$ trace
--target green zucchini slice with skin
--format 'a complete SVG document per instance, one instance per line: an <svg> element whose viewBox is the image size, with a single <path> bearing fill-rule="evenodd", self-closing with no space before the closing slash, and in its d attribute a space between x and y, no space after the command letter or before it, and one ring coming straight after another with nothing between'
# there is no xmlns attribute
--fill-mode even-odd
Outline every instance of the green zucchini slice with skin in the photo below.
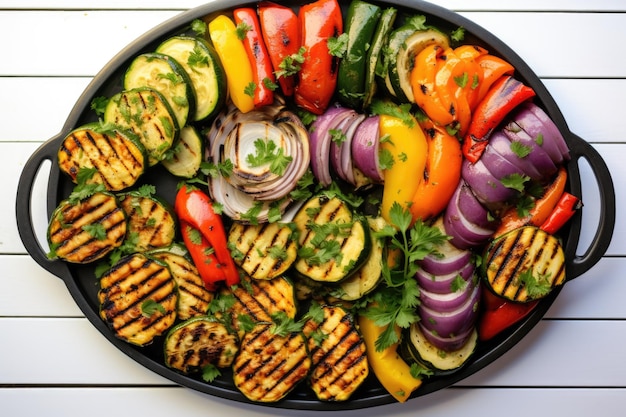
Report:
<svg viewBox="0 0 626 417"><path fill-rule="evenodd" d="M280 277L269 280L254 280L247 276L242 276L240 285L222 289L218 298L222 297L231 298L232 302L227 311L215 313L217 318L232 317L232 327L241 333L245 330L241 324L242 316L253 322L268 322L272 320L272 315L279 313L285 313L288 318L295 318L297 313L297 302L295 298L294 286L290 280L284 277Z"/></svg>
<svg viewBox="0 0 626 417"><path fill-rule="evenodd" d="M343 301L356 301L369 293L378 286L382 278L382 267L384 246L382 241L372 237L372 247L367 260L352 276L340 282L337 290L331 293ZM369 218L368 223L371 231L380 231L386 224L385 220L381 218Z"/></svg>
<svg viewBox="0 0 626 417"><path fill-rule="evenodd" d="M198 172L203 162L204 154L204 143L194 126L186 125L180 132L178 142L170 149L161 163L172 175L183 178L193 178Z"/></svg>
<svg viewBox="0 0 626 417"><path fill-rule="evenodd" d="M105 123L117 125L131 130L137 135L146 149L150 166L154 165L163 159L168 151L178 138L179 130L177 121L168 101L157 91L148 87L142 87L131 90L120 92L109 99L103 116Z"/></svg>
<svg viewBox="0 0 626 417"><path fill-rule="evenodd" d="M414 103L415 101L410 80L410 74L413 68L416 56L426 47L432 44L439 44L445 49L449 47L449 40L447 36L438 30L433 28L418 30L409 23L398 28L392 32L389 38L388 48L386 51L388 62L388 78L387 83L391 93L395 95L400 101Z"/></svg>
<svg viewBox="0 0 626 417"><path fill-rule="evenodd" d="M170 246L174 241L176 234L176 219L172 208L166 201L154 195L141 195L134 192L125 193L120 196L120 203L122 208L126 214L128 219L128 236L133 236L135 249L140 252L148 251L160 247Z"/></svg>
<svg viewBox="0 0 626 417"><path fill-rule="evenodd" d="M422 332L418 323L414 323L409 329L408 333L408 337L403 338L400 349L405 360L410 363L414 362L423 367L431 371L435 375L444 375L452 373L456 371L467 363L468 359L472 356L476 348L478 339L478 334L475 328L472 330L468 339L459 349L452 351L445 351L435 346L426 339Z"/></svg>
<svg viewBox="0 0 626 417"><path fill-rule="evenodd" d="M57 154L59 168L71 178L73 182L77 182L77 175L82 168L95 168L97 172L86 182L90 183L101 183L110 191L119 191L134 185L139 178L144 172L148 163L145 148L136 135L129 131L118 127L96 123L91 123L82 126L72 131L64 138Z"/></svg>
<svg viewBox="0 0 626 417"><path fill-rule="evenodd" d="M157 47L156 52L168 55L177 60L188 74L194 88L196 100L196 110L193 116L193 121L200 121L208 118L218 112L225 102L227 93L226 75L220 60L212 45L203 39L183 36L175 36L165 41Z"/></svg>
<svg viewBox="0 0 626 417"><path fill-rule="evenodd" d="M259 323L242 338L239 352L232 366L234 384L244 396L252 401L267 403L279 401L295 388L301 381L305 380L311 368L311 360L307 347L307 340L301 332L292 332L285 335L275 332L275 325L271 323Z"/></svg>
<svg viewBox="0 0 626 417"><path fill-rule="evenodd" d="M100 316L113 331L118 338L139 346L149 345L156 337L161 335L173 325L177 317L177 310L178 294L175 282L167 265L163 262L143 254L137 253L122 258L101 276L98 297L100 305Z"/></svg>
<svg viewBox="0 0 626 417"><path fill-rule="evenodd" d="M288 270L296 259L298 247L292 228L289 224L281 223L265 223L256 225L234 222L229 231L228 241L235 261L249 276L255 279L272 279L280 276Z"/></svg>
<svg viewBox="0 0 626 417"><path fill-rule="evenodd" d="M201 372L207 365L212 365L218 368L225 368L231 366L239 348L239 342L237 337L228 331L224 325L207 317L195 317L176 325L167 334L164 344L165 363L168 367L176 369L186 374Z"/></svg>
<svg viewBox="0 0 626 417"><path fill-rule="evenodd" d="M47 231L47 237L52 257L60 258L72 263L88 263L102 258L118 247L123 243L127 230L126 217L115 196L109 193L96 193L91 196L76 202L65 200L60 203L52 214Z"/></svg>
<svg viewBox="0 0 626 417"><path fill-rule="evenodd" d="M365 94L365 83L367 63L367 53L378 22L381 14L381 7L361 0L354 0L350 3L345 20L345 32L348 36L347 47L345 54L339 63L337 83L339 98L343 104L353 108L362 108Z"/></svg>
<svg viewBox="0 0 626 417"><path fill-rule="evenodd" d="M300 247L295 265L296 271L302 275L315 281L327 283L337 283L347 278L358 270L368 258L371 247L371 239L367 222L364 217L355 214L346 202L337 197L328 197L321 195L309 199L296 214L293 221L298 231Z"/></svg>
<svg viewBox="0 0 626 417"><path fill-rule="evenodd" d="M172 249L162 250L157 250L149 253L151 256L166 263L168 266L177 286L179 299L177 309L178 318L182 320L186 320L193 317L206 315L210 304L214 297L213 293L206 289L202 279L193 263L183 255L176 250L176 246L171 246Z"/></svg>
<svg viewBox="0 0 626 417"><path fill-rule="evenodd" d="M305 322L303 332L308 339L308 346L312 361L312 367L308 382L320 401L346 401L369 375L369 367L367 359L365 343L357 329L354 318L351 313L338 306L322 306L323 318L320 322L311 318Z"/></svg>
<svg viewBox="0 0 626 417"><path fill-rule="evenodd" d="M184 127L195 111L195 97L191 80L182 66L173 58L167 55L152 52L139 55L132 61L124 76L123 86L125 90L130 90L143 87L151 87L163 95L170 105L176 118L179 127Z"/></svg>
<svg viewBox="0 0 626 417"><path fill-rule="evenodd" d="M496 294L514 302L526 302L545 297L555 287L563 284L565 277L565 256L559 240L552 235L534 226L525 226L511 231L493 240L486 248L483 259L483 274L488 287Z"/></svg>

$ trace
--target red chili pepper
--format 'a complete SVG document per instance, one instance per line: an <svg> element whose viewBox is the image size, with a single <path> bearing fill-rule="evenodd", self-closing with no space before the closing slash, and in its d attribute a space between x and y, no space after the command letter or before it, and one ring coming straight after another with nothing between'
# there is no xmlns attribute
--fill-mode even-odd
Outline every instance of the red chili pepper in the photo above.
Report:
<svg viewBox="0 0 626 417"><path fill-rule="evenodd" d="M491 339L504 330L526 317L536 306L539 300L535 300L527 303L515 303L504 299L492 293L488 289L482 288L482 301L484 310L479 320L477 327L480 341L485 341Z"/></svg>
<svg viewBox="0 0 626 417"><path fill-rule="evenodd" d="M213 211L213 206L209 196L200 190L182 186L176 195L174 207L179 220L186 223L199 231L213 249L218 262L224 273L224 279L229 286L239 283L239 273L228 248L225 230L220 216ZM202 277L206 279L212 279L208 277Z"/></svg>
<svg viewBox="0 0 626 417"><path fill-rule="evenodd" d="M549 216L543 223L540 228L548 233L553 234L557 232L574 214L576 211L582 207L582 203L579 198L567 192L564 191L554 209Z"/></svg>
<svg viewBox="0 0 626 417"><path fill-rule="evenodd" d="M520 104L535 95L534 90L509 75L505 75L495 82L487 94L475 109L470 126L464 140L463 147L463 152L466 159L473 163L477 162L487 145L491 133L506 116L512 110Z"/></svg>
<svg viewBox="0 0 626 417"><path fill-rule="evenodd" d="M217 289L216 283L225 280L224 270L215 255L211 246L204 236L197 230L184 221L180 221L181 231L184 243L188 250L201 278L202 278L205 286L208 290L213 291Z"/></svg>
<svg viewBox="0 0 626 417"><path fill-rule="evenodd" d="M254 98L254 105L258 108L272 103L274 98L273 90L271 87L276 81L271 60L268 51L262 38L260 23L256 11L251 8L238 8L233 11L233 15L235 22L238 26L242 24L245 25L245 33L244 46L250 62L254 63L253 67L253 77L255 85Z"/></svg>
<svg viewBox="0 0 626 417"><path fill-rule="evenodd" d="M269 1L259 3L258 8L261 31L275 74L282 74L281 64L289 57L297 55L301 45L300 26L298 17L290 7L283 6ZM276 77L280 86L284 96L289 97L293 96L295 83L295 75L282 75Z"/></svg>
<svg viewBox="0 0 626 417"><path fill-rule="evenodd" d="M299 74L299 81L295 88L294 97L295 103L309 112L316 114L322 114L327 108L334 93L337 82L338 58L330 54L328 46L328 38L337 37L343 32L343 24L341 10L337 0L320 0L300 7L299 15L303 45L306 50L304 55L305 59L301 66Z"/></svg>

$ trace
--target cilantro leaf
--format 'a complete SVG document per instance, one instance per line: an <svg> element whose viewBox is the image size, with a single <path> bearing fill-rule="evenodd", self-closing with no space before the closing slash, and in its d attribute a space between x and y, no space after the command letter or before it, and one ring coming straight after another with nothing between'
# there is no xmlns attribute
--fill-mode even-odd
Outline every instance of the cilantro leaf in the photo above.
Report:
<svg viewBox="0 0 626 417"><path fill-rule="evenodd" d="M166 314L166 311L163 305L151 299L146 299L141 305L141 312L143 316L149 318L158 312L162 314Z"/></svg>
<svg viewBox="0 0 626 417"><path fill-rule="evenodd" d="M206 364L202 369L202 379L206 382L213 382L217 377L221 376L221 373L219 369L215 365L211 364Z"/></svg>
<svg viewBox="0 0 626 417"><path fill-rule="evenodd" d="M269 164L269 168L271 172L277 175L283 175L288 166L294 158L284 155L284 149L280 147L272 140L267 140L260 138L254 141L255 150L255 154L247 154L246 161L251 167L257 167Z"/></svg>
<svg viewBox="0 0 626 417"><path fill-rule="evenodd" d="M344 56L347 50L348 40L348 33L345 32L337 37L329 37L327 41L328 50L331 55L336 57L340 57L340 58Z"/></svg>

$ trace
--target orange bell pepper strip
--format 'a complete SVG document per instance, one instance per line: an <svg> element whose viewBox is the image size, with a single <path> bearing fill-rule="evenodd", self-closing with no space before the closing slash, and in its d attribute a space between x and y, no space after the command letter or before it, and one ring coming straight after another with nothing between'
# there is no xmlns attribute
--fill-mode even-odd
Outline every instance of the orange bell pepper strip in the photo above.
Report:
<svg viewBox="0 0 626 417"><path fill-rule="evenodd" d="M258 14L264 43L268 51L274 72L276 76L282 92L285 97L292 97L294 92L295 82L295 74L285 68L286 63L298 54L301 44L300 25L298 17L293 10L289 7L266 1L264 1L258 4Z"/></svg>
<svg viewBox="0 0 626 417"><path fill-rule="evenodd" d="M478 89L478 96L477 100L481 101L485 96L493 84L504 75L512 75L514 72L514 67L509 63L503 59L493 55L487 54L476 57L476 61L482 70L482 74L483 76Z"/></svg>
<svg viewBox="0 0 626 417"><path fill-rule="evenodd" d="M225 281L228 286L238 284L240 280L239 272L235 264L228 247L226 234L221 217L214 211L212 202L207 194L200 190L195 188L189 188L184 184L179 190L175 198L174 209L181 223L185 223L193 228L198 230L213 250L220 268L223 270L223 275L214 277L203 277L203 279L215 282L221 279Z"/></svg>
<svg viewBox="0 0 626 417"><path fill-rule="evenodd" d="M462 155L460 143L456 137L450 135L445 128L436 125L431 121L421 122L428 144L428 155L422 179L414 195L409 209L412 215L413 221L418 219L427 220L435 216L444 210L453 194L460 180L461 175Z"/></svg>
<svg viewBox="0 0 626 417"><path fill-rule="evenodd" d="M484 76L482 67L478 64L477 59L482 56L488 54L488 50L476 45L463 45L456 48L454 51L459 58L465 62L465 74L463 75L462 88L461 90L467 98L467 102L472 112L479 103L479 91L480 87L483 83Z"/></svg>
<svg viewBox="0 0 626 417"><path fill-rule="evenodd" d="M529 212L527 216L520 217L515 206L510 208L501 216L501 221L498 227L494 233L494 237L499 236L509 231L528 225L533 225L539 227L546 221L557 205L564 192L568 176L567 171L564 167L560 167L553 181L546 187L542 196L536 200L534 206Z"/></svg>
<svg viewBox="0 0 626 417"><path fill-rule="evenodd" d="M274 97L273 87L276 81L271 60L267 49L263 40L259 21L256 10L251 8L238 8L233 11L233 16L238 28L243 32L245 31L244 46L250 62L254 63L253 67L254 95L253 97L255 109L273 103Z"/></svg>
<svg viewBox="0 0 626 417"><path fill-rule="evenodd" d="M435 79L438 69L438 58L443 54L445 50L442 46L435 44L431 44L418 53L413 69L410 74L410 81L416 104L424 111L429 118L433 120L436 124L444 126L454 122L454 116L450 112L436 92L435 87Z"/></svg>
<svg viewBox="0 0 626 417"><path fill-rule="evenodd" d="M305 49L304 57L299 74L299 80L294 91L294 100L297 105L314 114L322 114L327 108L334 94L338 75L339 58L330 54L327 39L340 36L343 31L343 23L341 9L337 0L319 0L302 6L299 11L299 16L301 28L302 44Z"/></svg>
<svg viewBox="0 0 626 417"><path fill-rule="evenodd" d="M452 48L447 48L438 58L437 71L435 77L435 91L444 106L452 116L454 121L459 120L459 110L457 104L457 98L455 92L457 88L455 80L463 74L465 68L464 63L454 52Z"/></svg>

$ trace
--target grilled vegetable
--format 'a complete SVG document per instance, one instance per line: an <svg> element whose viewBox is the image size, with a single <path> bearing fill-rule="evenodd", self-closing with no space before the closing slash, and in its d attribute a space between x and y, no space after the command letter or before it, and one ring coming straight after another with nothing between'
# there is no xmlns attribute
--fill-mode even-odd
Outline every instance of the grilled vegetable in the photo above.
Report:
<svg viewBox="0 0 626 417"><path fill-rule="evenodd" d="M84 125L70 132L64 139L57 154L59 167L62 171L69 175L73 182L77 182L77 176L79 171L84 168L96 168L97 171L90 180L91 183L102 183L109 191L119 191L133 185L143 173L148 163L144 147L136 136L131 132L110 126L103 126L97 123Z"/></svg>
<svg viewBox="0 0 626 417"><path fill-rule="evenodd" d="M165 363L171 368L177 369L187 374L202 371L205 367L210 365L220 368L224 368L231 365L238 351L238 340L236 336L228 332L227 328L222 324L214 321L207 317L195 317L177 325L168 332L164 345Z"/></svg>
<svg viewBox="0 0 626 417"><path fill-rule="evenodd" d="M485 279L490 289L495 293L509 300L519 302L526 302L541 298L548 294L553 288L563 283L565 279L565 259L563 250L557 238L534 226L526 226L507 233L496 239L486 248L483 261Z"/></svg>
<svg viewBox="0 0 626 417"><path fill-rule="evenodd" d="M367 259L371 248L371 242L369 228L365 219L354 214L346 202L337 197L329 198L321 195L312 198L303 205L294 218L294 222L298 231L300 248L295 266L298 273L315 281L330 283L336 283L356 272Z"/></svg>
<svg viewBox="0 0 626 417"><path fill-rule="evenodd" d="M410 328L408 337L404 338L400 348L402 355L407 361L416 363L430 370L436 375L441 375L448 374L457 370L465 364L472 355L476 348L478 339L476 329L472 328L466 342L456 350L452 351L445 351L430 343L423 333L425 331L420 324L414 323Z"/></svg>
<svg viewBox="0 0 626 417"><path fill-rule="evenodd" d="M76 202L69 199L62 201L52 214L47 231L48 243L51 249L51 257L57 257L73 263L87 263L100 259L122 244L127 230L126 218L114 195L107 193L97 193Z"/></svg>
<svg viewBox="0 0 626 417"><path fill-rule="evenodd" d="M188 75L194 90L196 102L195 112L189 118L195 121L201 121L215 114L222 106L226 100L226 76L220 60L213 46L203 39L183 36L175 36L168 39L156 48L156 52L171 56L179 63Z"/></svg>
<svg viewBox="0 0 626 417"><path fill-rule="evenodd" d="M164 158L166 153L177 139L179 134L178 123L171 107L162 94L152 88L142 87L127 91L123 91L113 96L108 102L103 116L105 122L126 128L134 132L147 150L149 165L154 165Z"/></svg>
<svg viewBox="0 0 626 417"><path fill-rule="evenodd" d="M352 314L338 306L323 306L323 319L319 322L312 318L305 323L303 332L308 339L308 346L312 360L312 368L309 383L319 399L323 401L346 401L369 375L369 369L364 342L356 327Z"/></svg>
<svg viewBox="0 0 626 417"><path fill-rule="evenodd" d="M150 255L157 259L161 260L167 264L178 288L178 299L177 313L179 319L186 320L192 317L199 316L207 314L209 305L213 298L213 294L206 289L196 267L183 255L176 253L172 247L165 250L159 250L151 252Z"/></svg>
<svg viewBox="0 0 626 417"><path fill-rule="evenodd" d="M175 146L168 153L161 164L172 174L178 177L187 178L192 178L197 174L203 161L204 149L204 143L197 131L193 126L189 125L183 128L180 132L179 139Z"/></svg>
<svg viewBox="0 0 626 417"><path fill-rule="evenodd" d="M98 298L100 305L100 316L119 338L136 345L143 346L150 344L156 337L162 334L173 325L177 316L178 295L175 282L166 263L142 254L137 253L123 258L119 261L101 277Z"/></svg>
<svg viewBox="0 0 626 417"><path fill-rule="evenodd" d="M148 194L141 194L138 190L123 194L120 198L120 204L127 216L128 222L128 235L135 234L136 238L135 242L135 249L140 252L147 251L152 249L172 245L176 234L176 224L172 208L166 201L154 195Z"/></svg>
<svg viewBox="0 0 626 417"><path fill-rule="evenodd" d="M195 95L191 81L180 63L168 55L154 52L139 55L132 61L124 76L123 86L125 90L129 90L141 87L152 87L161 93L169 103L175 115L179 127L185 126L195 113Z"/></svg>
<svg viewBox="0 0 626 417"><path fill-rule="evenodd" d="M293 231L289 225L277 223L265 223L258 225L247 225L235 221L229 232L229 248L235 253L234 260L247 274L256 279L270 279L280 276L292 265L296 258L298 246L294 236Z"/></svg>
<svg viewBox="0 0 626 417"><path fill-rule="evenodd" d="M269 280L255 280L248 277L243 277L240 285L223 289L219 297L232 297L232 302L227 311L215 313L219 319L229 314L232 319L232 327L242 332L244 329L241 322L246 319L256 322L268 322L272 320L272 315L280 312L291 318L296 317L297 309L293 284L286 278L280 277Z"/></svg>
<svg viewBox="0 0 626 417"><path fill-rule="evenodd" d="M285 335L276 332L275 323L259 323L242 339L240 350L233 364L233 377L235 385L249 400L261 402L274 402L283 398L300 382L306 378L311 367L311 361L307 348L307 340L301 332L292 332Z"/></svg>

